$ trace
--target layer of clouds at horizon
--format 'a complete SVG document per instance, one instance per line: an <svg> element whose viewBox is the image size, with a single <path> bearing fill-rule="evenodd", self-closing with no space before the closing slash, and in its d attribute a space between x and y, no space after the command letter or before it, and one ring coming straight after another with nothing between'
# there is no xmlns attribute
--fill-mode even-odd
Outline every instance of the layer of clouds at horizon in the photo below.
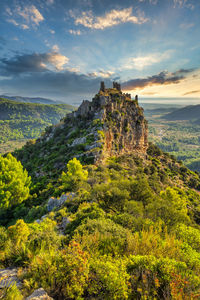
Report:
<svg viewBox="0 0 200 300"><path fill-rule="evenodd" d="M114 79L120 81L124 90L145 97L200 97L200 44L199 40L200 26L200 1L192 0L127 0L123 1L93 0L33 0L1 0L0 5L0 94L28 96L41 96L73 103L85 98L89 98L98 90L100 81L104 80L109 87Z"/></svg>

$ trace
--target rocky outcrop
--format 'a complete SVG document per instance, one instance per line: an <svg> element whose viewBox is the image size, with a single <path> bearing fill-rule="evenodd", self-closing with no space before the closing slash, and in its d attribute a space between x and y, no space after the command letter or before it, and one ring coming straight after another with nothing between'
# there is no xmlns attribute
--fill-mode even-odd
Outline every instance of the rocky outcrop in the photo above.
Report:
<svg viewBox="0 0 200 300"><path fill-rule="evenodd" d="M76 119L76 121L85 119L86 124L93 120L99 120L100 125L96 131L101 133L100 140L98 137L92 145L87 145L85 149L90 151L90 155L93 148L95 149L95 153L93 153L95 157L95 161L104 160L106 157L120 155L126 153L135 153L139 155L145 155L148 145L148 133L147 122L144 117L142 108L138 104L138 96L136 96L134 101L131 99L131 95L123 93L119 84L115 82L113 84L113 88L106 89L104 83L101 82L101 85L99 93L95 95L91 102L87 100L84 100L76 112L74 112L66 118L69 123L69 119ZM79 138L71 144L73 145L84 141ZM98 147L99 151L96 151ZM93 146L93 144L98 146ZM86 138L84 140L85 143Z"/></svg>
<svg viewBox="0 0 200 300"><path fill-rule="evenodd" d="M71 192L71 193L61 195L61 196L62 197L58 198L53 197L49 198L47 205L47 211L50 212L55 208L58 208L62 206L67 200L71 199L71 200L75 197L75 193Z"/></svg>
<svg viewBox="0 0 200 300"><path fill-rule="evenodd" d="M40 138L33 143L25 145L23 149L17 152L17 158L23 163L24 167L29 169L30 161L32 162L32 168L29 174L38 181L40 177L55 175L55 179L66 167L66 163L75 157L80 160L82 164L90 164L102 162L111 156L117 156L131 153L145 157L148 145L147 138L148 133L147 124L143 114L143 110L138 104L138 96L133 101L130 94L122 92L120 84L114 82L112 88L106 88L102 81L99 92L95 95L92 101L84 100L77 110L69 114L57 125L48 127ZM50 211L56 206L60 206L58 199L51 199L48 205L48 211Z"/></svg>
<svg viewBox="0 0 200 300"><path fill-rule="evenodd" d="M25 299L26 300L53 300L53 298L49 297L45 290L42 288L35 290L30 296Z"/></svg>
<svg viewBox="0 0 200 300"><path fill-rule="evenodd" d="M17 268L9 268L5 269L0 269L0 289L2 289L6 287L10 287L15 284L19 288L21 287L21 283L18 277L17 276L18 271Z"/></svg>

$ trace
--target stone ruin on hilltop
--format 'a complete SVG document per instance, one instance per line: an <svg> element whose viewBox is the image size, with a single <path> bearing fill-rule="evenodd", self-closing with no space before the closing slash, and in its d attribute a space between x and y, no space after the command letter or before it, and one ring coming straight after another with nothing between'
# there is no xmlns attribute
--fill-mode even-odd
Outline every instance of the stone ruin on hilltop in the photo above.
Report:
<svg viewBox="0 0 200 300"><path fill-rule="evenodd" d="M67 116L67 120L73 119L74 125L84 121L86 128L92 122L96 124L96 132L100 132L101 137L97 139L94 145L98 145L92 153L92 147L90 150L88 155L94 155L96 161L102 160L110 156L116 156L127 153L134 153L140 155L145 155L148 145L148 131L147 122L144 117L143 110L138 104L138 96L136 96L134 101L131 98L131 94L121 92L121 87L119 83L113 82L113 88L106 88L104 82L101 82L100 89L99 91L92 100L93 101L84 100L77 110ZM98 137L98 134L94 135Z"/></svg>

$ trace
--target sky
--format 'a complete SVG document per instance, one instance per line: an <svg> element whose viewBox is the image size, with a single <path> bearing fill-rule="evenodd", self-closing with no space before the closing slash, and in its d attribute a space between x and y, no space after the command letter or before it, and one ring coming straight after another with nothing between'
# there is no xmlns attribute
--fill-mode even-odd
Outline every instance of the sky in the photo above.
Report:
<svg viewBox="0 0 200 300"><path fill-rule="evenodd" d="M25 96L34 97L39 96L74 104L80 103L81 99L90 99L99 89L100 81L104 81L107 87L111 87L113 80L121 83L123 91L128 92L133 96L138 93L139 97L161 98L191 98L200 99L200 0L68 0L0 0L0 94Z"/></svg>

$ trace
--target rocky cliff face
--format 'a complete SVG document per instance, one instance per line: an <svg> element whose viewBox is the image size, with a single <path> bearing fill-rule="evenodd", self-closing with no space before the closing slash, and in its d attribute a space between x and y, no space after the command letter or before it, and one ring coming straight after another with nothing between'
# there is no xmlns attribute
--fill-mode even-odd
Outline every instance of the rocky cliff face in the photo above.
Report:
<svg viewBox="0 0 200 300"><path fill-rule="evenodd" d="M92 100L92 102L84 100L77 111L67 116L66 122L70 122L70 119L76 122L80 122L84 120L86 122L98 125L93 131L96 137L93 144L94 148L101 148L95 153L91 153L92 145L90 145L90 154L94 155L95 161L102 160L108 157L133 152L140 155L145 155L148 144L148 133L147 122L144 117L142 108L138 104L137 95L135 100L131 100L131 96L122 92L119 84L113 82L113 88L106 89L103 83L101 84L101 88L99 92Z"/></svg>
<svg viewBox="0 0 200 300"><path fill-rule="evenodd" d="M114 83L112 88L106 89L102 82L100 91L95 96L91 102L86 100L81 104L77 111L69 114L59 123L54 126L47 127L44 133L39 139L28 142L21 150L16 151L16 155L26 168L32 177L57 176L61 170L65 168L67 162L75 156L84 164L98 163L111 156L117 156L126 153L131 153L142 156L145 156L148 144L147 139L147 123L143 115L143 109L138 105L137 96L135 100L131 100L131 95L122 93L119 83Z"/></svg>

